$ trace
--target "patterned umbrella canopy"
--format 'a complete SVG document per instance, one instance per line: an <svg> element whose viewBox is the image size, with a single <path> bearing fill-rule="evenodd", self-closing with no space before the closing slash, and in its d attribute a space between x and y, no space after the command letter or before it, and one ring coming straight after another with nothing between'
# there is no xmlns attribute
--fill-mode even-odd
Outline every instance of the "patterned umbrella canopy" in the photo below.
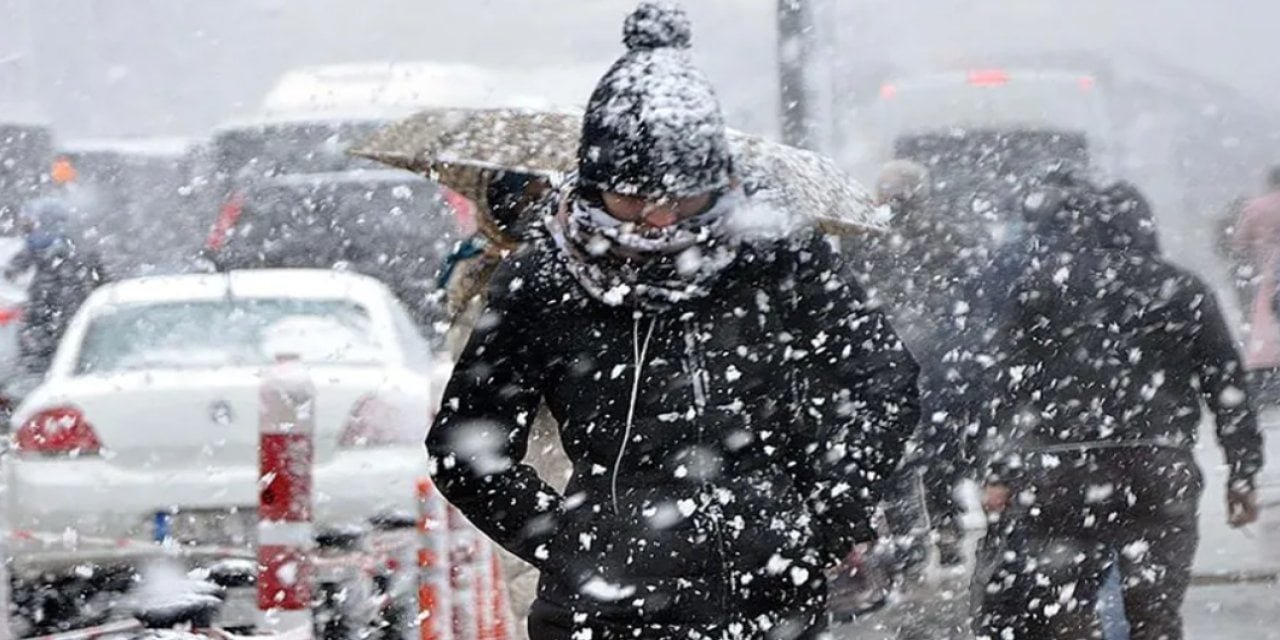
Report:
<svg viewBox="0 0 1280 640"><path fill-rule="evenodd" d="M581 122L581 113L568 111L552 112L511 109L431 109L391 125L350 150L352 154L423 174L476 202L478 215L487 216L486 186L502 173L519 172L553 180L575 169ZM809 219L833 235L847 235L884 229L884 223L866 190L825 156L731 130L730 135L740 176L750 197L799 220Z"/></svg>

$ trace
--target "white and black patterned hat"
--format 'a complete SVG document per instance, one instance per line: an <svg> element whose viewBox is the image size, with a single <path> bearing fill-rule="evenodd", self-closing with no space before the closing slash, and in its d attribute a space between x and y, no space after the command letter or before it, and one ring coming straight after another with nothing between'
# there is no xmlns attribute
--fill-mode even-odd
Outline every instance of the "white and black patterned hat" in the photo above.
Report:
<svg viewBox="0 0 1280 640"><path fill-rule="evenodd" d="M625 20L623 41L629 49L601 79L591 97L584 119L578 159L580 185L625 195L682 197L726 190L733 181L733 161L723 116L714 89L690 58L691 26L685 11L672 3L645 1Z"/></svg>

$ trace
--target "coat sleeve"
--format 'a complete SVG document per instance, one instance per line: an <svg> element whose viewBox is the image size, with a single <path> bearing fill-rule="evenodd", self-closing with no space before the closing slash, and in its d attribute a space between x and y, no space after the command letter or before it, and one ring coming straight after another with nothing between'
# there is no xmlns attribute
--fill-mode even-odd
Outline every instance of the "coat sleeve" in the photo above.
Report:
<svg viewBox="0 0 1280 640"><path fill-rule="evenodd" d="M857 543L872 540L871 519L888 478L897 468L905 442L916 426L919 416L916 364L883 315L865 304L859 287L841 274L840 263L824 238L818 236L802 245L794 272L794 313L790 326L797 332L787 347L788 358L795 363L798 408L807 443L799 463L798 484L808 495L822 549L828 561L844 555Z"/></svg>
<svg viewBox="0 0 1280 640"><path fill-rule="evenodd" d="M1263 465L1263 443L1256 416L1249 400L1241 360L1214 294L1201 284L1190 305L1198 321L1193 324L1195 328L1194 356L1203 399L1215 416L1219 444L1223 448L1229 467L1230 483L1252 487L1254 478Z"/></svg>
<svg viewBox="0 0 1280 640"><path fill-rule="evenodd" d="M970 372L976 379L977 397L972 406L972 422L966 429L965 450L980 482L991 484L1009 484L1019 470L1018 456L1010 441L1023 420L1027 419L1024 411L1032 400L1033 392L1043 383L1040 364L1054 353L1052 333L1045 312L1055 304L1053 296L1034 277L1024 275L1020 277L1005 277L996 286L995 292L1003 299L998 303L999 311L983 319L993 328L982 344L981 367Z"/></svg>
<svg viewBox="0 0 1280 640"><path fill-rule="evenodd" d="M495 541L534 566L544 567L549 559L547 545L556 529L564 499L524 461L532 426L542 399L542 360L529 313L532 302L527 301L508 264L494 278L488 304L459 359L444 393L440 410L428 434L426 444L436 486L474 525Z"/></svg>

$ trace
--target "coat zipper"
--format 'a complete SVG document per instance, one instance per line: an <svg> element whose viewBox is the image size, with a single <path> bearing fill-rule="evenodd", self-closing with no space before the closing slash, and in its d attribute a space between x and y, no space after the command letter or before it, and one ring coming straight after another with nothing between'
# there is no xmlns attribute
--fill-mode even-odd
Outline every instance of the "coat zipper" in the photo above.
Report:
<svg viewBox="0 0 1280 640"><path fill-rule="evenodd" d="M649 347L657 322L657 317L650 319L649 326L642 344L640 337L640 327L642 316L638 314L634 317L633 330L633 351L634 363L632 387L624 431L611 477L611 493L613 509L615 514L620 514L620 504L618 494L618 480L621 467L632 432L641 379Z"/></svg>
<svg viewBox="0 0 1280 640"><path fill-rule="evenodd" d="M706 390L706 366L698 344L697 327L693 320L686 321L684 336L686 348L686 358L685 369L692 381L695 405L695 419L698 425L699 443L704 445L703 420L708 402ZM737 601L736 594L737 575L727 562L728 555L726 541L721 526L724 519L723 509L718 500L718 496L714 485L704 481L703 488L708 497L703 507L706 511L710 521L723 572L727 576L728 588L722 595L722 611L731 611L729 604Z"/></svg>
<svg viewBox="0 0 1280 640"><path fill-rule="evenodd" d="M687 357L685 366L686 374L691 378L695 402L695 413L700 416L704 413L707 403L707 396L704 378L706 372L698 352L696 333L691 321L686 325L686 330L684 335Z"/></svg>

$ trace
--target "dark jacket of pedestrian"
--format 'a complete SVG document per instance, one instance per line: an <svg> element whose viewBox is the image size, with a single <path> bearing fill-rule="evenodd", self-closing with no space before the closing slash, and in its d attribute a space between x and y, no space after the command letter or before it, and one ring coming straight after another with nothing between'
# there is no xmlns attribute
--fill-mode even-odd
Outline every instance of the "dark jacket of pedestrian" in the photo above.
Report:
<svg viewBox="0 0 1280 640"><path fill-rule="evenodd" d="M1164 260L1159 254L1150 212L1142 199L1115 187L1079 204L1068 205L1036 229L1045 248L1035 253L1014 288L1003 337L993 351L1005 362L995 388L1002 432L995 454L1006 461L1021 452L1137 442L1190 449L1197 438L1202 402L1212 410L1234 480L1251 480L1261 464L1260 434L1247 397L1240 359L1214 294L1198 277Z"/></svg>
<svg viewBox="0 0 1280 640"><path fill-rule="evenodd" d="M1231 507L1254 511L1233 524L1257 517L1252 485L1262 462L1261 437L1244 383L1242 365L1212 292L1196 277L1160 258L1150 207L1132 186L1121 184L1104 190L1078 184L1052 215L1035 225L1038 246L1027 254L1023 275L1014 283L1011 307L993 353L999 373L989 390L994 422L987 436L989 472L984 500L997 513L980 548L973 592L979 605L974 620L978 638L1091 637L1097 626L1095 603L1107 575L1117 566L1122 576L1125 612L1133 639L1182 638L1181 612L1198 538L1197 512L1204 481L1193 452L1204 403L1213 412L1229 468L1228 501Z"/></svg>
<svg viewBox="0 0 1280 640"><path fill-rule="evenodd" d="M94 290L106 281L106 271L98 252L77 239L71 231L73 212L61 201L54 199L42 199L28 204L21 214L29 227L24 248L13 258L7 270L11 276L31 270L19 339L20 361L27 372L39 374L46 371L71 318Z"/></svg>
<svg viewBox="0 0 1280 640"><path fill-rule="evenodd" d="M627 21L628 52L600 82L585 119L579 175L551 200L539 231L495 273L487 307L458 363L427 441L438 488L484 533L539 569L542 582L528 622L532 639L813 637L824 628L825 572L868 535L871 514L916 415L915 365L880 313L864 307L860 290L840 277L840 263L823 237L747 238L735 231L736 214L749 204L736 179L715 94L687 58L688 24L682 13L647 2ZM574 473L562 494L523 463L532 422L543 401L556 421ZM649 202L636 211L642 224L621 221L622 210L607 203L629 196ZM657 222L687 202L707 202L672 225Z"/></svg>

